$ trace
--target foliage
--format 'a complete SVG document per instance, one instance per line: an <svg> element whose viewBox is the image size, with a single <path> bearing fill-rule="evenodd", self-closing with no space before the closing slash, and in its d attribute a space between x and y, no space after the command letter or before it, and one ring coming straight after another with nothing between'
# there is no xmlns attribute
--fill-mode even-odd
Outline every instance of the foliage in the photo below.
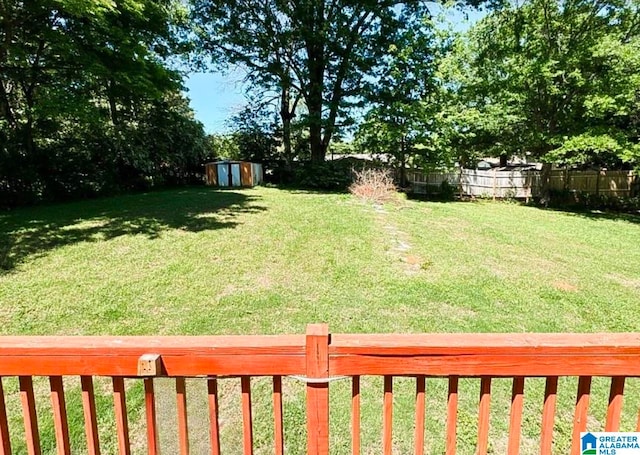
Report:
<svg viewBox="0 0 640 455"><path fill-rule="evenodd" d="M320 194L260 187L241 191L218 191L200 187L21 209L0 215L0 238L10 239L14 267L9 274L0 272L0 300L4 332L16 335L181 335L302 333L308 321L329 322L332 333L625 332L637 330L638 282L640 275L639 217L586 213L567 213L506 204L409 202L377 212L346 194ZM415 379L394 378L394 446L400 454L414 451ZM362 391L362 446L364 453L380 452L382 378L368 382L363 376ZM255 451L272 451L272 380L263 386L252 378L252 398L255 414ZM476 449L478 380L460 380L460 451L470 454ZM569 453L577 384L560 379L554 444L560 453ZM238 387L221 388L221 409L229 424L220 426L223 447L233 454L241 438ZM100 433L105 453L117 453L109 382L100 382L97 388ZM47 379L43 378L36 400L43 453L55 453L55 435ZM16 440L24 438L19 390L14 378L3 378L14 453L28 453ZM491 427L499 434L508 434L511 381L493 380ZM299 382L283 377L285 428L304 429L304 394L298 395ZM347 381L332 382L332 421L347 430L351 415L351 384ZM156 395L166 399L158 409L158 426L174 445L162 446L169 453L176 453L174 396L169 385ZM523 424L523 434L538 434L545 379L530 378L525 387L534 399ZM192 425L208 417L206 386L201 382L190 388L189 418L196 435L206 435L208 425ZM590 414L601 423L606 420L610 381L593 379ZM620 429L635 430L640 391L636 380L625 385L625 408ZM425 435L433 453L444 453L444 424L439 415L426 419ZM131 428L144 428L144 394L128 389L127 400ZM73 453L85 453L81 398L66 405L78 417L71 436ZM447 380L429 379L427 403L432 409L446 409ZM399 235L414 256L430 267L406 273L406 263L393 253ZM305 453L305 431L288 431L286 444L293 453ZM351 454L350 438L335 430L331 450L337 455ZM196 437L191 448L195 454L209 452L208 437ZM68 400L79 381L64 378Z"/></svg>
<svg viewBox="0 0 640 455"><path fill-rule="evenodd" d="M370 83L365 95L369 108L359 129L356 136L359 147L366 152L387 155L391 164L399 170L400 180L404 184L404 173L407 166L414 165L432 168L451 164L451 159L446 153L446 149L438 146L435 132L435 114L438 108L438 82L436 74L438 60L447 49L442 40L438 41L431 21L425 18L414 23L410 29L398 31L383 60L376 74L376 80Z"/></svg>
<svg viewBox="0 0 640 455"><path fill-rule="evenodd" d="M354 181L349 187L349 192L364 201L378 203L378 204L392 200L396 194L396 188L391 171L387 169L374 169L370 168L354 172Z"/></svg>
<svg viewBox="0 0 640 455"><path fill-rule="evenodd" d="M180 77L163 63L173 45L173 32L179 18L177 5L169 0L157 2L145 0L102 2L79 2L70 0L18 1L8 0L0 5L3 26L0 32L0 206L16 205L38 201L87 196L166 183L191 181L204 149L202 126L194 120L185 100L179 95Z"/></svg>
<svg viewBox="0 0 640 455"><path fill-rule="evenodd" d="M360 101L367 78L373 76L398 35L413 28L426 12L423 3L404 3L393 0L389 1L364 0L356 2L341 0L334 1L316 0L289 3L273 0L263 2L207 0L191 0L193 21L200 51L210 55L214 61L241 65L249 71L248 79L279 100L285 150L291 133L291 121L297 114L298 101L304 103L304 122L308 130L312 161L323 161L333 135L351 125L348 110Z"/></svg>
<svg viewBox="0 0 640 455"><path fill-rule="evenodd" d="M567 164L623 166L638 163L637 147L639 135L637 119L640 106L640 30L637 25L638 9L637 2L571 0L567 2L556 0L529 0L491 12L468 32L457 39L451 56L442 62L441 69L446 81L447 108L440 113L449 143L465 161L472 159L474 154L508 155L529 153L533 158Z"/></svg>
<svg viewBox="0 0 640 455"><path fill-rule="evenodd" d="M319 163L309 162L299 163L293 170L293 180L292 184L302 188L319 190L340 191L346 191L353 180L352 169L352 163L348 160L338 160Z"/></svg>

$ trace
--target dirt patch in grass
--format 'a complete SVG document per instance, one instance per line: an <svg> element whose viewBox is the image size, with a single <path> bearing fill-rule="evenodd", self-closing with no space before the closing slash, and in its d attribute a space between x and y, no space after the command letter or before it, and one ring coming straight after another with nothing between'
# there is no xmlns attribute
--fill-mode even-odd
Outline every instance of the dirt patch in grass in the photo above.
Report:
<svg viewBox="0 0 640 455"><path fill-rule="evenodd" d="M558 290L568 292L578 292L579 290L578 286L562 280L558 280L553 282L553 287Z"/></svg>

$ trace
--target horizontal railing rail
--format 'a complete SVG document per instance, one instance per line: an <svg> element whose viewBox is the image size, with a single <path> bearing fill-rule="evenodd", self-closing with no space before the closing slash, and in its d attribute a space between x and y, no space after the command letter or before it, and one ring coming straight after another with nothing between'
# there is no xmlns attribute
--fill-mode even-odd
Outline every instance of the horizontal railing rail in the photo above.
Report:
<svg viewBox="0 0 640 455"><path fill-rule="evenodd" d="M340 378L351 380L350 404L351 453L361 454L362 376L383 376L382 418L382 453L390 455L393 451L394 377L403 376L415 379L414 452L419 455L425 453L426 382L428 378L446 378L445 453L453 455L458 451L460 378L479 379L480 396L478 403L476 453L485 455L489 449L492 384L505 378L511 381L507 451L510 455L520 453L526 378L544 378L544 401L539 405L540 423L539 453L552 454L559 376L577 377L578 381L571 433L571 454L579 454L579 433L586 430L593 376L611 378L605 420L602 430L615 432L620 426L626 378L640 376L640 333L603 334L329 334L326 324L308 325L306 335L178 337L0 337L0 455L11 454L15 439L9 424L17 419L8 415L2 378L17 376L26 450L31 455L42 454L33 377L49 377L49 390L57 453L63 455L71 453L65 393L69 388L63 377L79 376L84 420L87 454L101 454L94 377L103 376L111 378L118 453L125 455L132 453L129 431L125 380L143 380L147 454L159 454L155 378L175 378L177 441L180 454L190 454L186 378L201 378L206 381L209 421L208 432L211 454L221 453L218 382L223 377L240 377L243 455L253 454L254 431L251 377L272 377L272 421L274 453L285 454L282 378L289 376L303 382L306 393L306 449L308 454L327 455L330 451L329 426L330 411L329 390L333 380ZM640 414L635 429L640 432Z"/></svg>

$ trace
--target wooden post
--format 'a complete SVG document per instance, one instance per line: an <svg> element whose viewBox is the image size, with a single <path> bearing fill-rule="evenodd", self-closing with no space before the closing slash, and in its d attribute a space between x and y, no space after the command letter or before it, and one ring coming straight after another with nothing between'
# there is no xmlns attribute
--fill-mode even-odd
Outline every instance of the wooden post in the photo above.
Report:
<svg viewBox="0 0 640 455"><path fill-rule="evenodd" d="M496 199L497 183L497 170L495 167L493 170L493 201L497 200Z"/></svg>
<svg viewBox="0 0 640 455"><path fill-rule="evenodd" d="M321 381L316 383L310 382L306 384L307 396L307 430L308 434L307 455L328 455L329 449L329 403L328 382ZM329 362L328 349L330 337L327 324L309 324L306 330L306 373L308 379L327 379L329 375Z"/></svg>

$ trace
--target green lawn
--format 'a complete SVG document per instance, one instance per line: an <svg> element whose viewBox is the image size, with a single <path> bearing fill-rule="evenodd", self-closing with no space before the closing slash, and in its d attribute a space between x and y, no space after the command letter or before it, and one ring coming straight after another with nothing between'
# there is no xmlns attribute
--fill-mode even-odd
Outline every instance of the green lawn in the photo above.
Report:
<svg viewBox="0 0 640 455"><path fill-rule="evenodd" d="M194 188L24 209L0 215L0 326L3 334L202 334L303 333L308 322L328 322L333 332L559 332L640 331L640 218L564 213L504 203L444 203L404 201L379 207L363 204L348 195L287 191L269 188L234 191ZM363 394L363 442L371 454L378 451L382 382L372 378ZM427 448L432 454L442 451L442 420L445 395L444 383L436 379L428 384L429 404ZM400 454L412 448L411 383L398 379L396 443ZM460 453L473 453L477 380L461 385L463 409L460 416ZM289 428L287 447L296 454L305 436L296 425L304 419L304 399L296 392L301 387L289 381L285 412ZM528 384L524 447L533 452L543 387L537 379ZM348 453L348 413L337 411L332 420L334 453ZM492 411L492 449L503 452L504 407L498 399ZM570 418L576 385L570 380L560 385L564 398L558 411L561 418ZM638 401L639 386L630 380L624 421L630 431ZM229 412L225 440L233 454L238 450L237 412ZM130 394L133 426L139 425L140 389L134 385ZM348 399L348 384L336 383L331 399L338 404ZM45 453L54 446L48 417L42 416ZM596 393L592 426L597 429L604 415ZM270 432L257 430L256 446L269 445ZM510 385L497 382L495 395L508 397ZM258 426L268 427L269 414L257 409ZM108 446L111 421L105 415L103 434ZM594 390L605 394L606 383L595 380ZM4 380L10 396L17 389L12 380ZM557 435L566 439L566 425L558 424ZM76 447L82 448L81 427L74 438ZM255 388L266 392L268 384L256 380ZM18 414L11 417L14 428L22 425ZM20 403L9 402L10 412L16 413ZM558 442L558 454L566 451L566 443ZM224 389L233 394L238 385L230 384ZM102 406L110 407L105 388ZM195 450L207 441L194 441ZM71 393L72 405L80 400ZM144 449L143 438L135 446Z"/></svg>

